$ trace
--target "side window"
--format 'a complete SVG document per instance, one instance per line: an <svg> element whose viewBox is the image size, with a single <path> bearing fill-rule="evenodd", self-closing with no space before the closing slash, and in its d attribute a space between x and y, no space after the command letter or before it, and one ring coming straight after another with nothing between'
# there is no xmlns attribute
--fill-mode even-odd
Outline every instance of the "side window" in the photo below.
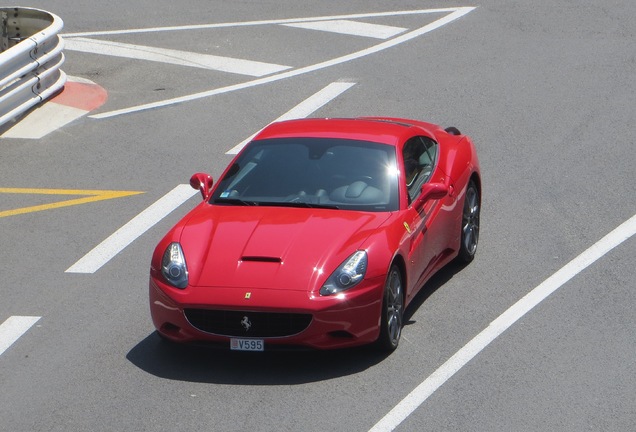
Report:
<svg viewBox="0 0 636 432"><path fill-rule="evenodd" d="M420 194L422 185L429 179L436 161L437 149L437 143L428 137L420 136L409 139L405 144L403 150L404 170L407 189L410 203Z"/></svg>

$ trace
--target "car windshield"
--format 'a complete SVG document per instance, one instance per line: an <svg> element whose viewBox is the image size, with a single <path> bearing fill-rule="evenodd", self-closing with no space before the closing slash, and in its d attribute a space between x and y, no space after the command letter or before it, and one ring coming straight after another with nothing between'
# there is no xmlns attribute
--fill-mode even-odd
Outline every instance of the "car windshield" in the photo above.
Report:
<svg viewBox="0 0 636 432"><path fill-rule="evenodd" d="M285 138L254 141L250 143L220 181L210 200L210 204L227 205L309 207L367 211L395 211L398 206L397 168L394 146L366 141L318 138Z"/></svg>

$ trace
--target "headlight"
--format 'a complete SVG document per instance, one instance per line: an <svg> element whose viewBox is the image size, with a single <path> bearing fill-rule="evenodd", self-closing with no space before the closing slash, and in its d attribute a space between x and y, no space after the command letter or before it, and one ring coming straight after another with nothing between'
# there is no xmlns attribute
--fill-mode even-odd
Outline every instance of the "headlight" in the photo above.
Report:
<svg viewBox="0 0 636 432"><path fill-rule="evenodd" d="M368 261L366 251L357 251L341 264L327 280L320 290L320 295L331 295L351 288L361 282L366 272Z"/></svg>
<svg viewBox="0 0 636 432"><path fill-rule="evenodd" d="M163 255L161 267L161 273L168 282L175 287L183 289L188 285L188 273L184 255L179 243L173 242L167 248Z"/></svg>

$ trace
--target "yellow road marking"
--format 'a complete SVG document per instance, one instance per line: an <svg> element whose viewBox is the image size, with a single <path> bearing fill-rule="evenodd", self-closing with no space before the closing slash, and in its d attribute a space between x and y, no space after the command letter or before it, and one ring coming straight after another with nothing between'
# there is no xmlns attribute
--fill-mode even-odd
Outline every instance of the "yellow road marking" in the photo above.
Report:
<svg viewBox="0 0 636 432"><path fill-rule="evenodd" d="M144 193L139 191L124 191L102 190L85 190L63 189L49 189L27 188L0 188L0 193L17 194L59 195L76 195L85 196L82 198L78 198L40 205L19 208L11 210L0 211L0 218L10 216L59 208L77 205L104 200L136 195Z"/></svg>

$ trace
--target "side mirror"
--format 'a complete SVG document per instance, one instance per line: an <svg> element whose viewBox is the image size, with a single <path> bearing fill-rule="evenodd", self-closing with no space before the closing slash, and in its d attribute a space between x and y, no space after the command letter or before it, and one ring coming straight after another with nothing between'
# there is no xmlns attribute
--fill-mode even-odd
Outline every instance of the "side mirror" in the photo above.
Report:
<svg viewBox="0 0 636 432"><path fill-rule="evenodd" d="M212 187L213 183L213 178L209 174L201 173L195 173L190 179L190 184L192 188L201 192L202 197L204 200L208 197Z"/></svg>
<svg viewBox="0 0 636 432"><path fill-rule="evenodd" d="M447 196L449 192L449 188L447 185L440 183L425 183L421 188L421 192L416 200L415 205L419 207L423 206L427 201L432 200L438 200L443 198Z"/></svg>

